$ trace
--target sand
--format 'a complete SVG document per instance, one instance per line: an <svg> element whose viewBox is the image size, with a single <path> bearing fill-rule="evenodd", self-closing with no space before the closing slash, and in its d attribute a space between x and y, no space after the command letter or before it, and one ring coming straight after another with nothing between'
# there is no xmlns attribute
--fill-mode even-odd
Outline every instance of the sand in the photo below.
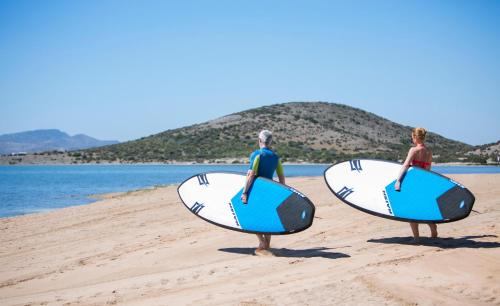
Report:
<svg viewBox="0 0 500 306"><path fill-rule="evenodd" d="M409 224L375 217L356 210L338 201L327 188L322 177L288 179L287 183L306 194L316 204L316 215L313 226L302 233L273 237L272 246L278 257L262 257L253 255L257 240L255 236L219 228L196 217L180 204L175 186L111 195L93 204L37 214L0 219L0 305L320 305L500 305L500 230L497 224L500 219L500 174L450 175L466 186L477 196L474 211L464 220L438 226L440 238L430 239L427 225L421 225L422 245L412 245Z"/></svg>

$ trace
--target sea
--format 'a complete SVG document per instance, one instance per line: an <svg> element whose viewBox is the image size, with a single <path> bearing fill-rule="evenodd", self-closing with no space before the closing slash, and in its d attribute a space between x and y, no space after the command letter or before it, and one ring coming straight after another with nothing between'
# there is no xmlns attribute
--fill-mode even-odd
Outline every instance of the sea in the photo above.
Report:
<svg viewBox="0 0 500 306"><path fill-rule="evenodd" d="M181 183L186 179L201 172L220 171L227 171L244 173L248 170L248 165L56 165L20 165L18 166L0 166L0 218L48 211L69 206L83 205L97 201L95 195L116 192L123 192ZM432 170L442 174L461 174L500 173L500 167L496 166L434 166ZM284 165L285 177L310 176L322 176L324 171L330 165Z"/></svg>

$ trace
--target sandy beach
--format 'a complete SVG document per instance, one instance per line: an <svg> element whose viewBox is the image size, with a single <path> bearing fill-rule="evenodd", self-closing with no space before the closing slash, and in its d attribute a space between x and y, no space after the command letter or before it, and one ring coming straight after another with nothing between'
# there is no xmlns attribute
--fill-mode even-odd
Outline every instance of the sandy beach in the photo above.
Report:
<svg viewBox="0 0 500 306"><path fill-rule="evenodd" d="M343 204L330 193L322 177L290 178L287 183L307 195L317 207L313 226L302 233L273 237L272 245L277 257L261 257L253 255L257 240L255 236L219 228L198 218L182 206L174 186L110 195L93 204L62 209L52 212L0 219L0 305L302 305L500 305L500 229L497 223L500 218L500 174L495 174L449 175L470 189L476 197L474 210L468 218L457 222L439 225L439 239L429 239L429 227L421 225L422 245L413 245L409 224L368 215Z"/></svg>

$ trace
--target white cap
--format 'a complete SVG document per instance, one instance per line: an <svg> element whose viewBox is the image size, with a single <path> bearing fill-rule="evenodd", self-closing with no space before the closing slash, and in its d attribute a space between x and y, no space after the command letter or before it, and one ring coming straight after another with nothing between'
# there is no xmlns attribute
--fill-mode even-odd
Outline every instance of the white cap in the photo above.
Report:
<svg viewBox="0 0 500 306"><path fill-rule="evenodd" d="M259 140L266 145L270 145L272 141L272 132L271 132L268 130L262 130L259 134Z"/></svg>

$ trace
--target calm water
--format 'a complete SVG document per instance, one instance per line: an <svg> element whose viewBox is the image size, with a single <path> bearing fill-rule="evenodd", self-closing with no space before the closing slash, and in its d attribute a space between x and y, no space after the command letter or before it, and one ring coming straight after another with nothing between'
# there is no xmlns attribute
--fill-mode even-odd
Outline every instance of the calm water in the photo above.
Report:
<svg viewBox="0 0 500 306"><path fill-rule="evenodd" d="M176 184L198 173L210 171L227 171L246 172L248 166L240 165L77 165L71 166L0 166L0 217L5 217L45 211L69 206L86 204L95 201L88 196L95 194L126 191L140 189L158 185ZM500 167L480 166L435 166L432 170L445 174L472 173L500 173ZM284 165L286 177L301 176L321 176L328 165Z"/></svg>

